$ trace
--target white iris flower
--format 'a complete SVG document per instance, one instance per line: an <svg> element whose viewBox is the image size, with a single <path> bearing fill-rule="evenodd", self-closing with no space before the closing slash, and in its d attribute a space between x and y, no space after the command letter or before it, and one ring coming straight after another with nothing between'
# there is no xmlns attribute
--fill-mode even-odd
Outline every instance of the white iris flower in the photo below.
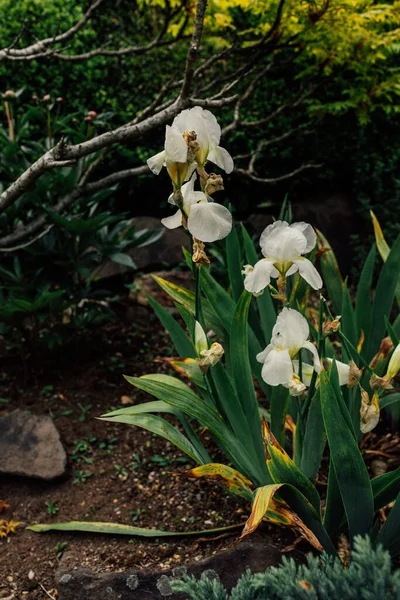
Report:
<svg viewBox="0 0 400 600"><path fill-rule="evenodd" d="M312 263L301 255L311 252L316 243L316 235L311 225L304 222L294 223L290 225L285 221L276 221L265 229L260 238L260 245L264 258L257 262L253 268L246 265L244 271L245 276L244 285L245 289L254 294L260 294L270 282L271 277L277 278L280 274L289 276L297 272L316 290L321 288L323 284L321 277Z"/></svg>
<svg viewBox="0 0 400 600"><path fill-rule="evenodd" d="M229 210L223 206L213 202L211 198L202 192L198 191L194 191L194 183L197 176L194 174L190 181L183 185L181 190L183 199L183 208L187 217L187 227L193 237L203 242L213 242L217 240L225 238L230 232L232 227L232 216ZM165 218L161 221L163 225L170 229L174 229L182 225L182 213L179 209L174 215ZM169 198L169 202L173 204L173 194Z"/></svg>
<svg viewBox="0 0 400 600"><path fill-rule="evenodd" d="M209 111L197 106L191 109L183 110L180 114L176 116L173 122L173 127L180 131L182 135L186 132L190 132L194 131L196 134L196 141L199 145L199 149L196 154L196 160L199 166L204 166L207 160L217 165L227 173L231 173L234 167L233 160L227 150L219 146L221 135L221 129L214 115Z"/></svg>
<svg viewBox="0 0 400 600"><path fill-rule="evenodd" d="M272 332L272 337L270 343L263 352L259 353L256 357L259 362L264 363L262 369L262 377L266 383L273 386L282 385L288 386L292 381L295 373L294 359L302 348L309 350L313 356L313 368L318 374L322 369L317 350L313 344L308 340L309 334L309 327L307 321L298 311L288 308L284 308L277 318L277 320Z"/></svg>
<svg viewBox="0 0 400 600"><path fill-rule="evenodd" d="M181 132L176 127L167 125L166 130L164 150L148 159L147 163L152 172L158 175L165 165L175 188L179 189L184 181L189 179L196 167L196 163L188 161L188 146L186 141Z"/></svg>
<svg viewBox="0 0 400 600"><path fill-rule="evenodd" d="M348 385L350 366L340 361L336 360L336 365L338 373L339 382L339 386ZM305 385L305 386L309 387L311 382L312 376L314 369L313 365L303 362L302 365L302 375L301 380ZM294 370L297 375L299 374L299 360L293 360ZM326 360L331 363L333 359L327 358ZM318 379L317 384L318 386Z"/></svg>

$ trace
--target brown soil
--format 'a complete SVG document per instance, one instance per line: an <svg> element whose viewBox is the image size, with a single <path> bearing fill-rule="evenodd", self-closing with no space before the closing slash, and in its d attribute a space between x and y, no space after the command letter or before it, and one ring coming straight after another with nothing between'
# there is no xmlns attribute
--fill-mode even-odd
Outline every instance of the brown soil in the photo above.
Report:
<svg viewBox="0 0 400 600"><path fill-rule="evenodd" d="M98 416L120 405L123 395L137 404L149 398L128 384L121 375L169 371L169 366L156 358L175 354L169 339L149 307L125 302L120 305L118 322L100 327L89 337L73 342L72 347L54 350L42 356L41 362L31 360L29 382L24 383L24 371L18 358L3 358L0 376L0 398L9 402L0 404L0 415L17 408L51 416L59 430L68 455L68 474L63 480L53 483L3 477L0 483L0 498L12 505L1 517L22 522L15 533L0 539L0 599L43 599L56 596L54 574L60 563L69 568L80 566L96 571L135 569L166 569L184 562L197 561L227 547L237 538L248 511L246 503L226 494L219 486L203 481L186 480L181 474L193 464L165 440L138 428L96 420ZM72 520L102 521L184 532L238 524L237 532L202 536L156 539L57 532L38 534L24 530L24 526L36 523L63 522ZM372 475L400 463L398 436L388 433L388 424L380 423L378 432L372 432L363 438L363 452ZM265 525L262 532L268 542L283 550L293 544L297 535L290 530ZM327 458L324 459L317 486L323 497L326 486ZM205 436L204 441L217 461L218 451ZM307 552L312 548L302 541L296 550ZM58 511L51 515L46 504L53 503ZM80 473L91 475L83 482Z"/></svg>
<svg viewBox="0 0 400 600"><path fill-rule="evenodd" d="M120 405L122 396L128 396L135 403L145 401L146 396L129 385L122 377L122 373L139 375L156 371L167 372L169 367L163 363L153 362L157 356L171 356L173 352L168 337L149 308L135 305L128 324L125 318L102 327L89 339L79 341L72 350L54 350L31 370L31 381L23 385L23 370L17 357L4 362L1 375L0 396L9 402L0 406L0 415L17 408L52 416L68 453L68 476L63 480L52 484L18 478L1 478L0 497L11 505L11 509L2 514L2 518L21 521L16 533L0 540L0 598L49 598L44 589L54 596L54 574L61 561L68 567L79 565L96 571L119 570L130 568L146 569L167 568L185 562L199 560L227 546L235 540L248 513L248 507L226 493L218 486L202 481L185 480L180 474L192 466L190 461L166 441L140 429L96 420L97 416ZM237 532L168 540L57 532L41 534L26 531L23 526L37 523L62 522L72 520L108 521L144 527L178 531L201 530L232 524L239 524ZM282 549L295 540L292 531L267 527L268 540ZM51 515L45 503L55 504L58 513ZM91 473L84 483L76 472ZM90 408L84 417L79 405Z"/></svg>

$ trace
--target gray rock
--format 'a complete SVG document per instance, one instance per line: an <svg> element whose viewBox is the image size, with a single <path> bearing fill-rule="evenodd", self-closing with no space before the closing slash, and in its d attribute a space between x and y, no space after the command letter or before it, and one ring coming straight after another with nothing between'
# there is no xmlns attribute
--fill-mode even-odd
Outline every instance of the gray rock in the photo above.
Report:
<svg viewBox="0 0 400 600"><path fill-rule="evenodd" d="M204 572L208 572L211 578L218 577L229 589L236 585L237 579L249 568L254 572L263 572L267 567L276 565L281 562L281 554L278 549L260 536L252 541L242 543L232 549L222 552L202 561L160 572L147 572L130 570L125 572L94 574L86 570L79 569L67 570L61 566L56 574L56 586L59 600L90 600L103 597L124 600L161 600L166 597L175 600L185 598L182 594L173 593L170 584L172 579L181 576L185 573L198 577Z"/></svg>
<svg viewBox="0 0 400 600"><path fill-rule="evenodd" d="M67 461L66 453L62 445L59 434L52 420L46 416L35 416L19 410L15 410L8 415L0 418L0 473L5 474L38 478L49 481L60 477L65 473Z"/></svg>

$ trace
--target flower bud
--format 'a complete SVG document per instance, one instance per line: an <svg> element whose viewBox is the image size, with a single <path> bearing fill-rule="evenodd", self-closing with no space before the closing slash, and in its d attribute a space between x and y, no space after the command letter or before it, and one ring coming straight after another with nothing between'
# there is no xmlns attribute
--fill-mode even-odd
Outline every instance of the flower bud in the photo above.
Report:
<svg viewBox="0 0 400 600"><path fill-rule="evenodd" d="M386 377L388 380L392 380L397 374L400 370L400 344L398 344L394 350L390 359L387 372Z"/></svg>
<svg viewBox="0 0 400 600"><path fill-rule="evenodd" d="M292 380L289 382L288 387L290 395L295 397L301 395L305 392L306 388L304 384L300 379L298 375L294 373L293 376Z"/></svg>
<svg viewBox="0 0 400 600"><path fill-rule="evenodd" d="M363 371L363 369L359 369L355 363L354 361L350 361L349 365L349 369L348 386L351 388L355 386L359 381L362 375Z"/></svg>
<svg viewBox="0 0 400 600"><path fill-rule="evenodd" d="M379 397L375 392L372 398L371 403L369 403L369 398L368 393L364 390L362 390L361 395L360 422L360 429L363 434L369 432L375 428L379 421L380 412L379 405Z"/></svg>
<svg viewBox="0 0 400 600"><path fill-rule="evenodd" d="M392 389L393 386L390 384L390 380L386 377L380 377L375 374L374 373L370 379L369 383L372 390L375 391L379 389L380 388L388 389Z"/></svg>
<svg viewBox="0 0 400 600"><path fill-rule="evenodd" d="M9 101L7 100L12 100L16 99L16 95L14 91L12 90L6 90L6 91L2 96L4 100Z"/></svg>
<svg viewBox="0 0 400 600"><path fill-rule="evenodd" d="M221 175L218 175L214 173L210 173L206 181L204 190L207 195L210 195L218 191L224 190L223 179Z"/></svg>
<svg viewBox="0 0 400 600"><path fill-rule="evenodd" d="M250 274L250 273L254 271L254 267L248 264L245 264L241 272L244 276L246 276Z"/></svg>
<svg viewBox="0 0 400 600"><path fill-rule="evenodd" d="M206 335L202 327L198 321L196 321L195 326L195 345L196 355L201 356L202 351L207 350L208 350L208 344Z"/></svg>
<svg viewBox="0 0 400 600"><path fill-rule="evenodd" d="M199 362L199 366L202 372L207 372L209 368L216 365L221 359L224 353L224 350L221 344L216 342L211 345L210 349L202 350L200 354L201 358Z"/></svg>
<svg viewBox="0 0 400 600"><path fill-rule="evenodd" d="M42 100L45 102L49 102L51 100L51 96L48 94L47 94L43 96Z"/></svg>
<svg viewBox="0 0 400 600"><path fill-rule="evenodd" d="M60 103L64 101L63 97L60 96L56 98L56 101Z"/></svg>
<svg viewBox="0 0 400 600"><path fill-rule="evenodd" d="M324 336L328 336L333 333L337 332L340 326L340 322L341 316L339 315L333 320L327 319L323 324L322 329Z"/></svg>
<svg viewBox="0 0 400 600"><path fill-rule="evenodd" d="M205 244L199 240L193 237L193 252L192 259L194 263L198 266L203 265L207 267L211 264L205 251Z"/></svg>
<svg viewBox="0 0 400 600"><path fill-rule="evenodd" d="M87 116L85 118L86 121L94 121L97 117L97 112L92 110L90 111L88 111Z"/></svg>

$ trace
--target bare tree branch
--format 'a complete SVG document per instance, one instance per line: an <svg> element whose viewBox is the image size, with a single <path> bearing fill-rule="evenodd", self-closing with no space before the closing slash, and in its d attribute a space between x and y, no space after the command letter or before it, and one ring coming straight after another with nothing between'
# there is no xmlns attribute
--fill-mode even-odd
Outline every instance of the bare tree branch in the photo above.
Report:
<svg viewBox="0 0 400 600"><path fill-rule="evenodd" d="M298 168L290 172L280 176L273 178L264 178L259 176L252 173L248 170L239 168L235 169L235 173L243 175L257 182L262 183L268 183L266 184L274 183L288 179L293 177L298 174L307 169L316 169L321 168L324 164L303 164Z"/></svg>
<svg viewBox="0 0 400 600"><path fill-rule="evenodd" d="M200 51L200 45L204 22L205 13L207 5L207 0L198 0L196 8L194 27L192 37L187 56L184 79L180 94L180 99L185 100L189 95L195 71L195 64Z"/></svg>
<svg viewBox="0 0 400 600"><path fill-rule="evenodd" d="M30 59L38 55L47 53L48 48L57 44L66 42L73 38L86 24L96 10L104 0L95 0L80 20L73 26L62 34L40 40L33 44L22 49L17 49L13 47L14 44L7 48L0 50L0 61L13 57L29 58Z"/></svg>
<svg viewBox="0 0 400 600"><path fill-rule="evenodd" d="M51 209L54 213L60 213L70 206L79 199L100 190L113 185L123 180L142 174L151 173L146 164L141 166L116 172L94 182L87 183L86 178L72 191L61 198ZM4 249L27 238L41 230L48 220L48 214L43 214L35 219L25 226L18 229L10 234L0 238L0 251L5 251ZM14 248L16 250L29 245L34 242L30 242L22 246ZM34 239L40 239L42 233ZM48 228L44 231L48 232L50 229Z"/></svg>

